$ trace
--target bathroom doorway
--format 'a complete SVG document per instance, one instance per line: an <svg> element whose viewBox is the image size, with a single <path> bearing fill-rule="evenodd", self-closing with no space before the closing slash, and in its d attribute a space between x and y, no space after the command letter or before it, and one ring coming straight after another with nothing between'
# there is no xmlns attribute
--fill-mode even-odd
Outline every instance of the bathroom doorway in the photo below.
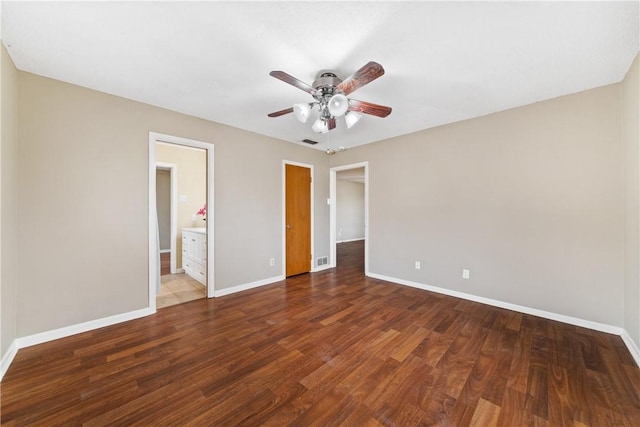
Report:
<svg viewBox="0 0 640 427"><path fill-rule="evenodd" d="M150 170L152 160L154 165L153 175L150 179L150 231L149 283L150 307L161 308L201 298L212 297L214 292L213 269L213 145L201 142L170 136L150 133Z"/></svg>

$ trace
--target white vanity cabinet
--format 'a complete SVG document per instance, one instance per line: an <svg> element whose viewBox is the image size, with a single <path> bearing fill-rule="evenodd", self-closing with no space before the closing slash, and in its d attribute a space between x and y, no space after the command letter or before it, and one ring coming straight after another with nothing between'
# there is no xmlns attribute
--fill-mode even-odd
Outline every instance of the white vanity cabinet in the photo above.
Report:
<svg viewBox="0 0 640 427"><path fill-rule="evenodd" d="M207 255L206 228L184 228L182 231L182 267L187 275L192 277L204 285L206 285L207 271Z"/></svg>

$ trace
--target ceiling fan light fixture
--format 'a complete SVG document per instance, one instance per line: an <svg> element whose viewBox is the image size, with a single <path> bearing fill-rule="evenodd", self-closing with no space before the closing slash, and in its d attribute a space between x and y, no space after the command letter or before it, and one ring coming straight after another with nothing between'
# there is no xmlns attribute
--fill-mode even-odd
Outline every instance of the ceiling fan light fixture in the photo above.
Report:
<svg viewBox="0 0 640 427"><path fill-rule="evenodd" d="M271 71L269 75L310 94L314 98L314 102L295 104L291 107L282 110L267 114L268 117L279 117L291 113L302 123L307 123L311 114L311 110L317 108L318 115L314 115L312 129L317 133L326 133L336 128L336 117L345 117L348 130L361 119L362 114L366 114L384 118L390 114L392 109L383 105L348 98L354 91L368 84L372 81L384 75L384 68L374 61L370 61L346 79L340 79L334 73L325 72L310 85L282 71Z"/></svg>
<svg viewBox="0 0 640 427"><path fill-rule="evenodd" d="M339 93L334 95L330 98L328 104L328 109L332 116L339 117L343 116L347 111L349 107L349 99L344 95Z"/></svg>
<svg viewBox="0 0 640 427"><path fill-rule="evenodd" d="M345 116L345 121L348 129L349 129L361 119L362 115L362 114L359 113L354 111L349 111Z"/></svg>
<svg viewBox="0 0 640 427"><path fill-rule="evenodd" d="M318 133L327 133L328 131L328 125L326 121L321 118L318 118L314 123L312 127L313 131L317 132Z"/></svg>
<svg viewBox="0 0 640 427"><path fill-rule="evenodd" d="M303 103L298 103L300 104L295 104L293 107L294 113L296 117L300 122L305 123L308 119L310 115L311 108L310 108L309 104Z"/></svg>

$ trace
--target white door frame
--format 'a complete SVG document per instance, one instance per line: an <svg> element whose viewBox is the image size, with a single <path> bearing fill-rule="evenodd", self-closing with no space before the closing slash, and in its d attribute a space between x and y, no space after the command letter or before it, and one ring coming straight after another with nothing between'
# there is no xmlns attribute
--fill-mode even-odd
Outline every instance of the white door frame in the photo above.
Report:
<svg viewBox="0 0 640 427"><path fill-rule="evenodd" d="M368 277L369 273L369 180L368 161L340 166L330 168L330 251L331 267L335 268L337 264L336 254L337 252L336 247L337 243L336 234L336 221L337 192L336 183L337 177L336 172L340 171L364 168L364 212L365 216L364 220L365 246L364 272Z"/></svg>
<svg viewBox="0 0 640 427"><path fill-rule="evenodd" d="M215 275L214 268L214 193L214 144L153 132L149 132L149 203L148 207L149 259L149 308L156 311L156 284L159 279L158 250L156 239L156 232L157 228L155 211L156 207L156 166L156 143L166 143L202 149L206 150L207 162L207 219L206 224L207 246L207 297L210 298L214 296L215 285L214 280Z"/></svg>
<svg viewBox="0 0 640 427"><path fill-rule="evenodd" d="M310 219L311 235L311 249L310 272L314 272L316 269L314 259L314 227L314 175L314 166L310 164L301 163L293 161L283 160L282 165L282 277L286 277L286 164L307 168L310 169L311 182L310 197L310 203L311 215Z"/></svg>
<svg viewBox="0 0 640 427"><path fill-rule="evenodd" d="M162 170L169 171L170 175L170 252L170 273L174 275L177 271L176 242L177 236L177 165L172 163L160 162L155 162L156 170Z"/></svg>

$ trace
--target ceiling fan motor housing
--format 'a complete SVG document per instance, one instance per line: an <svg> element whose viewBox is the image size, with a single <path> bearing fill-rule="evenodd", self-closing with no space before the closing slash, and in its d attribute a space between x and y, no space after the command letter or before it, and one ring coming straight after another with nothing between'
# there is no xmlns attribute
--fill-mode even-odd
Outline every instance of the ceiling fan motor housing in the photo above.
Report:
<svg viewBox="0 0 640 427"><path fill-rule="evenodd" d="M314 97L318 102L318 107L320 114L320 118L323 120L328 120L332 118L331 114L328 107L329 101L333 95L337 93L336 88L342 81L334 73L326 72L321 74L319 78L314 81L312 85L317 91Z"/></svg>
<svg viewBox="0 0 640 427"><path fill-rule="evenodd" d="M323 96L328 95L333 95L337 86L343 81L333 73L328 72L321 74L320 78L319 78L313 82L312 86L322 94Z"/></svg>

